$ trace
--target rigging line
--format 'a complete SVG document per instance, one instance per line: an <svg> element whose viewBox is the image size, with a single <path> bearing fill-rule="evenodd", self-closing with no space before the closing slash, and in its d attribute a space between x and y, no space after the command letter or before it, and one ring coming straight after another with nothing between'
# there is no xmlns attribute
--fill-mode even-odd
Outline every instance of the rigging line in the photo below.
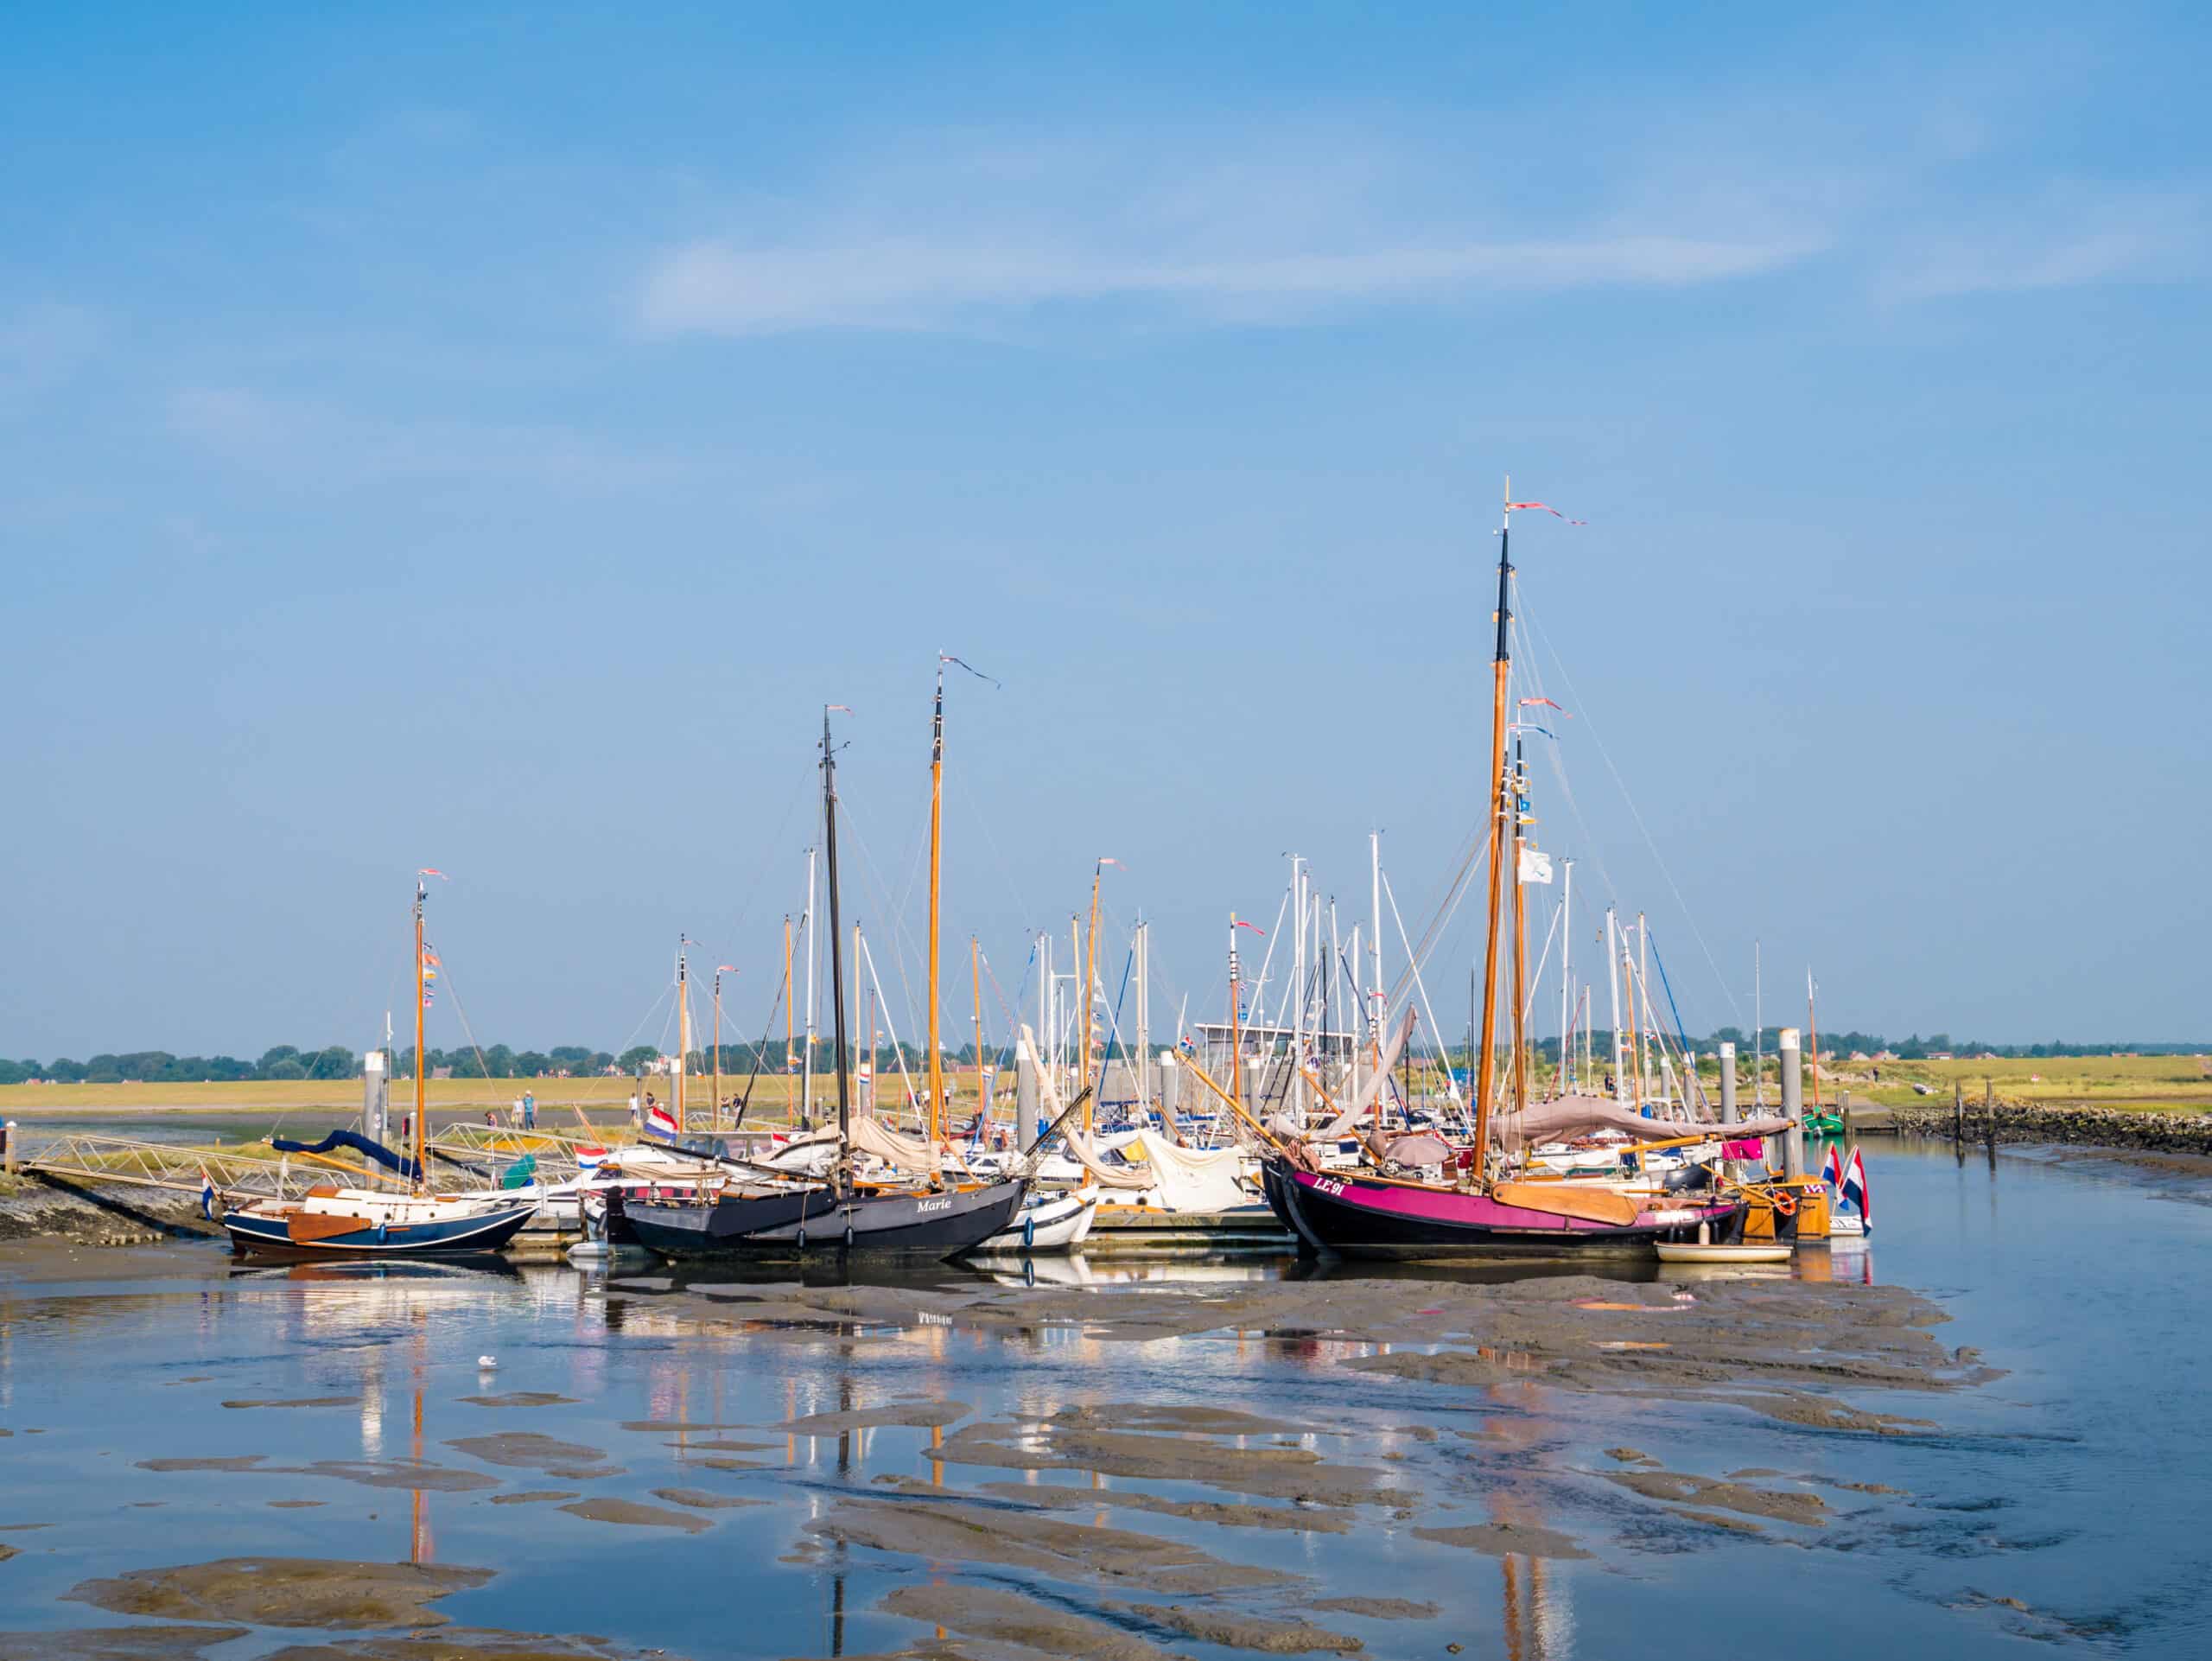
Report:
<svg viewBox="0 0 2212 1661"><path fill-rule="evenodd" d="M1124 971L1115 1002L1109 1013L1109 1035L1110 1041L1101 1057L1099 1088L1103 1091L1107 1066L1112 1052L1112 1045L1122 1043L1119 1022L1119 1015L1128 992L1135 955L1133 944L1125 958ZM1126 1071L1129 1059L1124 1046L1123 1057Z"/></svg>
<svg viewBox="0 0 2212 1661"><path fill-rule="evenodd" d="M973 821L982 830L1008 893L1015 903L1015 916L1032 915L1025 895L1015 879L1013 870L991 829L989 816L978 811L975 801L965 790L965 775L955 773L953 786L961 806L967 811L963 817Z"/></svg>
<svg viewBox="0 0 2212 1661"><path fill-rule="evenodd" d="M653 1001L644 1015L639 1019L616 1053L618 1057L634 1045L647 1024L658 1010L662 1001L673 996L673 984L672 981Z"/></svg>
<svg viewBox="0 0 2212 1661"><path fill-rule="evenodd" d="M1559 932L1560 913L1555 907L1548 926L1538 959L1528 977L1528 995L1523 1005L1522 1016L1524 1026L1531 1025L1537 1002L1545 990L1542 983L1551 946Z"/></svg>
<svg viewBox="0 0 2212 1661"><path fill-rule="evenodd" d="M1581 712L1586 731L1618 787L1646 846L1681 910L1731 1009L1740 1022L1741 1010L1733 990L1718 968L1717 962L1682 894L1598 731L1594 719L1586 709ZM1532 615L1529 620L1560 670L1563 683L1578 703L1582 703L1562 659Z"/></svg>
<svg viewBox="0 0 2212 1661"><path fill-rule="evenodd" d="M1405 945L1415 990L1429 1021L1432 1032L1437 1034L1433 1041L1440 1047L1444 1044L1443 1029L1438 1025L1406 931L1388 873L1382 873L1383 892L1401 933L1402 943ZM1446 1095L1456 1108L1460 1104L1448 1063L1448 1052L1444 1072Z"/></svg>
<svg viewBox="0 0 2212 1661"><path fill-rule="evenodd" d="M908 980L902 940L911 945L899 906L894 906L845 792L840 788L840 804L846 808L845 821L851 841L860 853L864 878L870 885L890 928L895 968L900 979L910 1023L915 1019L916 1009L912 983ZM878 996L883 996L878 978ZM911 896L912 880L910 875L909 893Z"/></svg>
<svg viewBox="0 0 2212 1661"><path fill-rule="evenodd" d="M1407 988L1417 964L1433 954L1471 888L1470 880L1475 870L1484 868L1489 854L1490 833L1487 829L1471 837L1459 872L1424 932L1421 944L1417 951L1408 946L1408 965L1400 970L1386 996L1386 1005L1396 1002ZM1401 921L1402 939L1405 932Z"/></svg>
<svg viewBox="0 0 2212 1661"><path fill-rule="evenodd" d="M1583 856L1593 868L1602 897L1618 907L1626 904L1605 859L1602 841L1595 836L1580 805L1568 775L1564 746L1555 743L1544 748L1548 761L1560 793L1589 851ZM1528 632L1518 610L1512 621L1523 646L1522 659L1531 667L1531 678L1540 692L1543 690L1541 675L1534 671L1538 660L1534 640Z"/></svg>
<svg viewBox="0 0 2212 1661"><path fill-rule="evenodd" d="M781 858L785 836L791 818L801 802L813 793L811 778L802 778L787 800L784 813L773 834L763 845L762 856L752 886L734 914L730 938L741 939L746 937L746 924L771 872Z"/></svg>
<svg viewBox="0 0 2212 1661"><path fill-rule="evenodd" d="M487 1064L465 1013L455 983L448 971L442 977L445 983L444 989L453 1003L455 1015L462 1028L464 1035L478 1061L481 1076L488 1081L491 1077Z"/></svg>
<svg viewBox="0 0 2212 1661"><path fill-rule="evenodd" d="M920 1111L912 1077L906 1065L906 1047L899 1039L892 1021L887 1002L884 999L880 978L873 958L872 949L867 935L863 932L860 949L884 1016L886 1033L889 1038L900 1075L906 1090L908 1105ZM879 1110L876 1116L879 1119L883 1117Z"/></svg>
<svg viewBox="0 0 2212 1661"><path fill-rule="evenodd" d="M779 981L778 990L766 1018L760 1040L752 1046L753 1066L740 1098L735 1126L741 1127L753 1092L763 1069L766 1049L772 1034L775 1014L782 1006L784 990Z"/></svg>
<svg viewBox="0 0 2212 1661"><path fill-rule="evenodd" d="M1689 1047L1689 1040L1656 944L1653 942L1651 948L1655 966L1658 971L1669 1007L1675 1021L1675 1029L1681 1048L1687 1052Z"/></svg>

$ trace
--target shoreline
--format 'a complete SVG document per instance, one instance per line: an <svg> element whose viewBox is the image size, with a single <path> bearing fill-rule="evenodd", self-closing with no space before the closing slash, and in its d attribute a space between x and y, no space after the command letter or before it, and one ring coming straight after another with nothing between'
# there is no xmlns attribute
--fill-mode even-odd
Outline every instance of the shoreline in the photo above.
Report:
<svg viewBox="0 0 2212 1661"><path fill-rule="evenodd" d="M1980 1102L1967 1101L1961 1117L1952 1104L1899 1106L1875 1110L1886 1114L1894 1134L1947 1144L1961 1139L1967 1144L2043 1145L2121 1152L2212 1155L2212 1114L2186 1116L2174 1112L2143 1112L2076 1104L2024 1104L1997 1102L1993 1113ZM1962 1125L1962 1137L1954 1134Z"/></svg>

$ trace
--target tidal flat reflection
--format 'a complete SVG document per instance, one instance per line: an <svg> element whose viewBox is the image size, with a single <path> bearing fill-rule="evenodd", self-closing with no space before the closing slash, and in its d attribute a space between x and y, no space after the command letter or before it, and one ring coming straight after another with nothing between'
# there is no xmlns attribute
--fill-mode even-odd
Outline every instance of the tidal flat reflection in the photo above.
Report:
<svg viewBox="0 0 2212 1661"><path fill-rule="evenodd" d="M431 1577L398 1588L456 1627L607 1634L611 1655L880 1655L943 1641L1228 1657L1265 1645L1556 1659L1631 1653L1656 1630L1708 1630L1719 1612L1777 1611L1796 1654L1857 1654L1871 1630L1904 1655L1991 1654L2020 1642L2141 1654L2194 1652L2208 1632L2190 1499L2207 1457L2176 1425L2209 1344L2183 1293L2211 1264L2212 1209L2125 1168L1877 1149L1884 1212L1872 1250L1806 1254L1777 1280L1602 1263L1389 1272L1274 1257L1225 1261L1065 1259L894 1271L531 1264L245 1267L191 1246L143 1253L162 1278L36 1279L0 1282L0 1581L8 1592L0 1654L35 1653L24 1634L152 1623L171 1575L232 1557L398 1565ZM215 1661L317 1641L297 1607L198 1578L190 1594L243 1635L200 1646ZM1777 1381L1738 1346L1759 1332L1819 1366ZM2101 1229L2140 1246L2124 1263L2073 1246Z"/></svg>

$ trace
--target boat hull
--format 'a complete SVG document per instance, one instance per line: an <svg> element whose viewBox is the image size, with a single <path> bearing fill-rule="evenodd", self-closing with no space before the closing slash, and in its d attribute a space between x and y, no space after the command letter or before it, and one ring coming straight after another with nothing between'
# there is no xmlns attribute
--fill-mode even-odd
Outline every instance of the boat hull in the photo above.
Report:
<svg viewBox="0 0 2212 1661"><path fill-rule="evenodd" d="M1033 1206L1019 1209L1008 1226L986 1239L976 1251L982 1255L1015 1255L1073 1251L1089 1235L1098 1214L1099 1196L1094 1190L1084 1193L1049 1197Z"/></svg>
<svg viewBox="0 0 2212 1661"><path fill-rule="evenodd" d="M1279 1159L1268 1162L1271 1196L1300 1238L1313 1248L1349 1257L1394 1258L1618 1251L1639 1254L1658 1239L1694 1239L1701 1223L1719 1229L1742 1210L1741 1201L1677 1205L1640 1212L1633 1222L1613 1224L1507 1206L1487 1195L1417 1184L1383 1182L1349 1174L1306 1173Z"/></svg>
<svg viewBox="0 0 2212 1661"><path fill-rule="evenodd" d="M626 1206L628 1225L639 1242L666 1257L686 1258L729 1255L784 1256L852 1251L946 1257L971 1251L1010 1224L1027 1188L1025 1181L1013 1181L966 1192L855 1195L841 1201L827 1191L720 1199L713 1204L642 1204Z"/></svg>
<svg viewBox="0 0 2212 1661"><path fill-rule="evenodd" d="M235 1251L244 1254L300 1257L380 1257L400 1258L495 1252L505 1247L534 1215L537 1203L532 1200L464 1216L378 1227L370 1223L357 1230L326 1234L309 1242L294 1238L285 1217L234 1209L221 1219Z"/></svg>

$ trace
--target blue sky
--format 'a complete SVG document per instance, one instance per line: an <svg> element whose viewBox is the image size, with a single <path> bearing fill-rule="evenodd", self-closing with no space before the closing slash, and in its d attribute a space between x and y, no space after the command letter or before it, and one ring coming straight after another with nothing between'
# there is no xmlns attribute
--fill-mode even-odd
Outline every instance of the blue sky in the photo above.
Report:
<svg viewBox="0 0 2212 1661"><path fill-rule="evenodd" d="M1162 1000L1217 1002L1224 914L1273 915L1290 850L1363 916L1370 827L1416 933L1478 810L1488 701L1487 570L1501 474L1591 523L1522 522L1514 544L1573 805L1540 769L1546 837L1580 864L1576 895L1645 908L1692 1030L1750 1018L1751 941L1764 941L1770 1019L1815 965L1827 1023L2014 1039L2202 1035L2207 591L2207 25L2188 8L1548 9L1540 20L1452 7L1018 8L378 9L359 16L118 6L18 18L0 75L0 557L6 565L10 903L0 913L0 1054L366 1041L397 995L410 871L447 869L434 930L480 1039L616 1044L659 995L679 929L741 969L733 1021L759 1029L802 887L820 704L849 703L856 913L880 943L916 936L933 654L956 651L1006 683L952 688L948 927L979 935L1010 996L1034 927L1064 926L1103 853L1115 924L1153 916ZM1455 1038L1471 943L1463 913L1426 972Z"/></svg>

